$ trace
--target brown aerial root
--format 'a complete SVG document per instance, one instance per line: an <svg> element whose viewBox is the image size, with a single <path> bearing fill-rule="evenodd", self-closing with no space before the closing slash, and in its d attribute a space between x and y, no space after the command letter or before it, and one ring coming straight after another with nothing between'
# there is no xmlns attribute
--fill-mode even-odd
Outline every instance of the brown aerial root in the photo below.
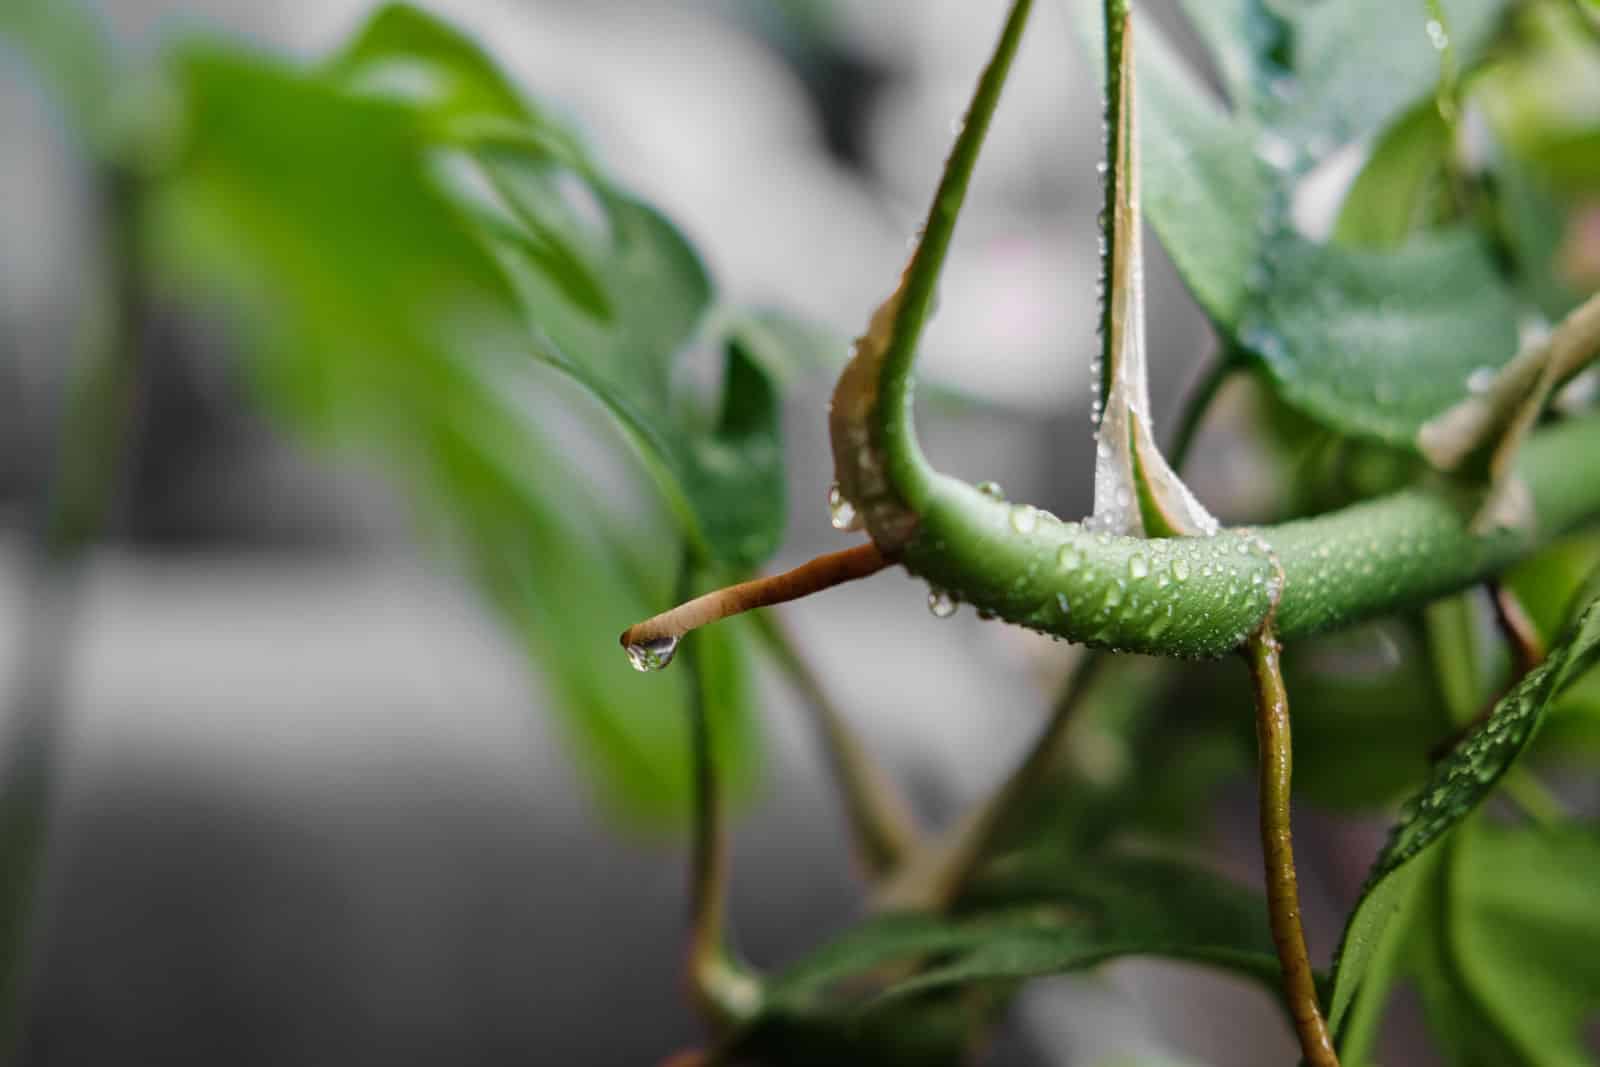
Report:
<svg viewBox="0 0 1600 1067"><path fill-rule="evenodd" d="M621 634L620 643L628 649L675 641L694 629L745 612L802 598L841 584L873 575L892 563L872 542L818 557L792 570L780 574L758 578L710 592L630 627Z"/></svg>

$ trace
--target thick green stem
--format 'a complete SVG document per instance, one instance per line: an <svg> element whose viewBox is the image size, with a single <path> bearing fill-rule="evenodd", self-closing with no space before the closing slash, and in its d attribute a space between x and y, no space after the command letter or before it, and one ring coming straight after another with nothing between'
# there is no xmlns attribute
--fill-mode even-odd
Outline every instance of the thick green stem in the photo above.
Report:
<svg viewBox="0 0 1600 1067"><path fill-rule="evenodd" d="M1600 483L1576 457L1600 454L1600 418L1576 419L1536 435L1524 449L1517 469L1533 500L1534 519L1525 526L1477 532L1472 528L1475 495L1447 487L1406 490L1318 517L1272 527L1226 530L1211 538L1141 539L1095 534L1024 505L1007 505L955 479L933 473L913 504L920 516L916 535L900 552L906 569L961 599L1020 625L1091 645L1161 655L1210 658L1237 648L1263 624L1273 603L1274 553L1284 569L1276 618L1283 639L1335 628L1444 596L1498 573L1553 537L1600 516Z"/></svg>
<svg viewBox="0 0 1600 1067"><path fill-rule="evenodd" d="M1259 774L1260 828L1265 868L1269 919L1283 974L1284 993L1306 1063L1313 1067L1338 1067L1338 1060L1320 1005L1302 926L1290 820L1292 753L1288 698L1279 664L1280 644L1269 627L1251 637L1245 649L1256 694Z"/></svg>
<svg viewBox="0 0 1600 1067"><path fill-rule="evenodd" d="M881 880L906 862L920 847L921 835L903 796L880 765L870 755L828 695L819 678L796 648L784 625L770 612L760 612L751 617L768 647L812 711L812 719L833 776L842 796L853 845L859 860L873 881Z"/></svg>

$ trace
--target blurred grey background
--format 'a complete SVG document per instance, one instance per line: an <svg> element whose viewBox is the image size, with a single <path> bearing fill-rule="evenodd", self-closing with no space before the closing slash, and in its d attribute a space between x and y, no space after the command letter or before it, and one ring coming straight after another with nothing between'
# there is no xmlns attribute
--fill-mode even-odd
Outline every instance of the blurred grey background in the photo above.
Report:
<svg viewBox="0 0 1600 1067"><path fill-rule="evenodd" d="M92 558L83 626L69 643L64 786L57 796L30 1000L27 1064L169 1063L292 1064L650 1064L700 1038L680 990L684 865L680 847L608 823L574 768L522 657L464 581L419 546L408 507L371 468L300 449L254 413L216 328L172 312L152 326L152 374L131 471L106 543ZM429 0L423 5L474 32L529 89L571 111L622 181L662 206L697 242L726 295L796 310L852 336L894 281L1003 6L945 0L696 0ZM1037 12L965 213L924 358L927 376L984 399L988 405L926 422L934 462L1070 517L1089 510L1088 366L1094 346L1100 99L1061 3ZM930 813L947 815L1003 774L1037 726L1067 651L1008 628L928 617L921 585L887 575L798 605L786 613L850 717ZM94 237L86 179L45 100L0 52L0 607L0 664L13 671L21 640L25 506L38 495ZM1017 1064L1211 1063L1236 1067L1288 1063L1294 1045L1265 993L1194 969L1134 962L1036 987L991 1058ZM769 771L737 831L734 914L740 945L759 964L789 960L856 915L861 897L817 750L788 689L771 681L762 718ZM103 0L102 8L124 40L153 49L170 33L217 29L312 57L333 48L370 10L369 0ZM823 508L830 471L821 380L790 400L791 521L781 566L842 545ZM1162 426L1212 341L1153 241L1149 285L1155 405ZM1253 809L1244 791L1217 818L1236 870L1254 876ZM1210 499L1237 498L1250 473L1223 450L1197 474ZM1305 877L1310 911L1355 887L1319 885L1314 856ZM1331 918L1311 930L1314 955L1325 956L1338 929Z"/></svg>

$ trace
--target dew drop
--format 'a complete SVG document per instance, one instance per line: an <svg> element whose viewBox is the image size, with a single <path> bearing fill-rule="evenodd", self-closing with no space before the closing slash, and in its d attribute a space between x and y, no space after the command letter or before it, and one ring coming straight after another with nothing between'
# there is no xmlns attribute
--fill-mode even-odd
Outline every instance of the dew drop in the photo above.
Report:
<svg viewBox="0 0 1600 1067"><path fill-rule="evenodd" d="M1466 379L1467 390L1474 395L1482 395L1488 392L1493 385L1496 375L1494 368L1487 366L1480 366L1473 370Z"/></svg>
<svg viewBox="0 0 1600 1067"><path fill-rule="evenodd" d="M953 615L958 610L959 602L945 590L930 587L927 600L930 613L937 618L947 618Z"/></svg>
<svg viewBox="0 0 1600 1067"><path fill-rule="evenodd" d="M1010 524L1015 531L1020 534L1028 534L1034 531L1037 525L1039 513L1037 509L1030 505L1017 505L1012 508L1010 514Z"/></svg>
<svg viewBox="0 0 1600 1067"><path fill-rule="evenodd" d="M1058 609L1064 618L1070 614L1070 607L1067 595L1063 592L1057 592L1055 595L1055 599Z"/></svg>
<svg viewBox="0 0 1600 1067"><path fill-rule="evenodd" d="M679 645L679 637L669 636L630 644L625 647L630 664L636 670L642 672L660 670L668 666L672 660Z"/></svg>
<svg viewBox="0 0 1600 1067"><path fill-rule="evenodd" d="M831 525L834 529L844 531L857 531L863 528L862 519L851 502L844 496L838 484L834 483L829 489L828 504Z"/></svg>
<svg viewBox="0 0 1600 1067"><path fill-rule="evenodd" d="M1056 561L1058 569L1065 571L1072 571L1079 567L1082 562L1082 554L1072 545L1063 545L1057 552Z"/></svg>
<svg viewBox="0 0 1600 1067"><path fill-rule="evenodd" d="M1134 554L1129 561L1129 574L1135 580L1143 579L1149 572L1148 562L1143 554Z"/></svg>
<svg viewBox="0 0 1600 1067"><path fill-rule="evenodd" d="M976 487L979 492L986 496L996 500L1004 500L1005 498L1003 489L998 482L991 481L985 481L978 484Z"/></svg>
<svg viewBox="0 0 1600 1067"><path fill-rule="evenodd" d="M1104 606L1108 608L1118 607L1122 602L1126 584L1120 579L1107 588L1104 600Z"/></svg>
<svg viewBox="0 0 1600 1067"><path fill-rule="evenodd" d="M1449 47L1449 37L1442 23L1436 19L1429 19L1424 26L1431 45L1437 51L1443 51Z"/></svg>

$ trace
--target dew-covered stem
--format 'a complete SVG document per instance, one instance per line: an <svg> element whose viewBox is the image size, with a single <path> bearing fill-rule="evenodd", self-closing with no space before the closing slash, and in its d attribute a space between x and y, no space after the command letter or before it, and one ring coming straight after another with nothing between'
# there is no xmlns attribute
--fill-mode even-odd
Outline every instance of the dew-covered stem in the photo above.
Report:
<svg viewBox="0 0 1600 1067"><path fill-rule="evenodd" d="M1293 854L1290 811L1291 803L1292 752L1288 697L1281 671L1279 641L1269 626L1251 637L1244 650L1256 692L1259 781L1259 814L1270 926L1282 969L1283 990L1306 1063L1314 1067L1338 1067L1339 1062L1322 1012L1302 927L1296 869Z"/></svg>
<svg viewBox="0 0 1600 1067"><path fill-rule="evenodd" d="M783 574L762 577L710 592L628 628L619 639L633 663L641 669L664 667L671 661L680 639L690 631L731 616L805 597L832 587L877 573L891 563L872 542L821 556Z"/></svg>
<svg viewBox="0 0 1600 1067"><path fill-rule="evenodd" d="M982 74L941 175L929 212L895 291L874 314L837 383L830 408L830 434L839 488L879 545L892 552L915 528L917 499L931 472L916 439L912 406L912 371L923 326L930 314L942 268L976 163L1032 8L1032 0L1014 0L997 43Z"/></svg>
<svg viewBox="0 0 1600 1067"><path fill-rule="evenodd" d="M758 633L812 712L812 720L843 802L855 853L870 879L876 882L902 866L921 847L921 834L903 795L881 765L873 759L837 707L831 701L821 681L795 645L786 628L772 613L763 612L752 616Z"/></svg>

